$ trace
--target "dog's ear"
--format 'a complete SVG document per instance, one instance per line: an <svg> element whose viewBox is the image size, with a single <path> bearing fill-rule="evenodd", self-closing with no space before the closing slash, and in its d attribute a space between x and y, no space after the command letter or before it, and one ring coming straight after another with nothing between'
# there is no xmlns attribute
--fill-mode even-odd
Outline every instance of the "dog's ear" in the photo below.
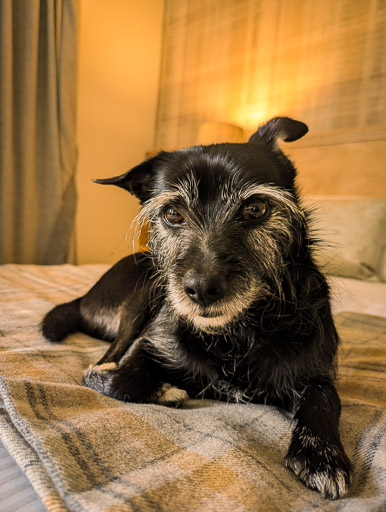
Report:
<svg viewBox="0 0 386 512"><path fill-rule="evenodd" d="M111 184L122 188L128 191L139 199L142 205L151 195L151 191L153 188L155 173L155 165L166 152L162 152L157 155L145 161L126 172L118 176L104 179L93 179L92 181L99 184Z"/></svg>
<svg viewBox="0 0 386 512"><path fill-rule="evenodd" d="M250 137L249 142L260 140L264 141L274 149L277 148L277 144L278 140L282 140L286 142L292 142L304 136L308 131L307 125L299 121L297 121L287 117L276 117L259 127L257 131Z"/></svg>

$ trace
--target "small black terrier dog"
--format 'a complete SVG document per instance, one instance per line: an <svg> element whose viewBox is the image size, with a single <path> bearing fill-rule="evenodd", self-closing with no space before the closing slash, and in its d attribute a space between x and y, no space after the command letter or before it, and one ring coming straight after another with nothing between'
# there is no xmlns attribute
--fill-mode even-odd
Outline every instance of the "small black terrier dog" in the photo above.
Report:
<svg viewBox="0 0 386 512"><path fill-rule="evenodd" d="M351 468L339 437L340 399L334 386L335 358L339 341L330 310L328 284L312 259L313 242L308 225L309 213L302 208L294 182L296 168L278 147L278 140L295 141L308 131L306 124L279 116L262 125L246 144L217 144L161 153L120 176L95 182L120 186L139 198L143 206L139 219L150 219L150 251L126 257L113 266L84 297L56 307L43 319L42 332L48 340L59 341L76 330L113 342L104 357L84 374L84 385L120 400L178 405L189 397L203 397L229 401L273 404L294 411L293 432L285 463L307 486L332 499L344 496L348 490Z"/></svg>

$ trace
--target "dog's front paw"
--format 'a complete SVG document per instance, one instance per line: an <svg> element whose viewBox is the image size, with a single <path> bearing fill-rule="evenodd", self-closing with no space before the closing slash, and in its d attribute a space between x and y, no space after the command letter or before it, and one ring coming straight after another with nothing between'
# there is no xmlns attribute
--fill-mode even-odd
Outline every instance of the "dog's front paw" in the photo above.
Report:
<svg viewBox="0 0 386 512"><path fill-rule="evenodd" d="M167 383L165 383L158 389L154 397L154 402L163 405L173 407L178 407L182 405L186 401L190 398L189 397L186 391L171 385Z"/></svg>
<svg viewBox="0 0 386 512"><path fill-rule="evenodd" d="M345 496L348 492L351 476L351 465L349 460L341 447L337 445L313 436L309 436L307 441L297 439L293 440L290 447L287 455L284 460L286 467L293 471L297 476L307 487L317 490L326 498L337 499Z"/></svg>
<svg viewBox="0 0 386 512"><path fill-rule="evenodd" d="M90 365L84 373L83 378L83 384L88 387L95 390L102 394L116 398L115 394L113 391L114 374L117 367L116 363L112 362L94 366Z"/></svg>
<svg viewBox="0 0 386 512"><path fill-rule="evenodd" d="M161 403L165 405L179 405L188 398L186 392L168 385L161 386L160 382L156 379L151 379L148 373L137 373L134 368L126 368L113 363L107 363L99 365L91 366L85 372L83 378L84 385L104 395L126 402L148 403L154 402Z"/></svg>

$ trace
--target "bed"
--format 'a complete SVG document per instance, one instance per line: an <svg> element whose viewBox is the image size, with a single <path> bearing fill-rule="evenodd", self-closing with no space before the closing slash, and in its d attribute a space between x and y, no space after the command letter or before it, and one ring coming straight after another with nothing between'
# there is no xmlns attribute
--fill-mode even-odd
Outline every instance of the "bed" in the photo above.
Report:
<svg viewBox="0 0 386 512"><path fill-rule="evenodd" d="M386 228L386 200L358 197L311 197L306 200L317 209L315 233L327 233L327 240L319 255L320 263L329 276L335 320L342 341L337 385L342 401L341 434L346 451L354 464L354 481L348 498L333 502L304 487L282 464L290 438L291 415L276 407L191 400L180 409L172 409L157 405L122 403L81 386L82 372L106 351L106 343L78 332L59 344L48 343L41 335L37 324L52 306L83 294L109 266L103 265L56 266L0 265L0 300L2 313L0 324L0 510L9 512L66 511L96 512L103 511L279 511L338 510L375 512L381 510L386 501L385 389L386 323L385 240ZM351 229L359 212L358 230Z"/></svg>
<svg viewBox="0 0 386 512"><path fill-rule="evenodd" d="M107 344L82 334L74 334L61 344L48 344L39 333L38 324L42 316L51 306L83 293L107 267L98 265L63 266L4 265L0 268L1 304L2 314L0 338L0 391L2 399L0 422L2 480L0 484L1 510L56 510L104 511L109 510L278 510L308 510L312 507L322 510L346 509L351 511L380 510L385 497L386 448L384 444L384 376L382 369L386 353L386 283L331 277L337 324L342 341L338 386L343 405L341 428L343 442L355 468L354 481L350 497L340 502L329 502L304 487L281 464L290 437L290 416L275 407L191 401L184 408L175 410L156 405L125 404L98 394L81 386L82 371L104 353Z"/></svg>

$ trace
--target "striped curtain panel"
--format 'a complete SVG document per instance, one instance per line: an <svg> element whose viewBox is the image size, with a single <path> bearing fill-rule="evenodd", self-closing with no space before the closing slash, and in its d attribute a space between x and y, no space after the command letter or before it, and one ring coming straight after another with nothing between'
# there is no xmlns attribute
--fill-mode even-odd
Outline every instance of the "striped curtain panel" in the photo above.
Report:
<svg viewBox="0 0 386 512"><path fill-rule="evenodd" d="M76 86L77 40L79 17L77 0L0 0L0 262L54 264L73 261L72 242L76 202L75 175L77 152L75 135L76 119Z"/></svg>

